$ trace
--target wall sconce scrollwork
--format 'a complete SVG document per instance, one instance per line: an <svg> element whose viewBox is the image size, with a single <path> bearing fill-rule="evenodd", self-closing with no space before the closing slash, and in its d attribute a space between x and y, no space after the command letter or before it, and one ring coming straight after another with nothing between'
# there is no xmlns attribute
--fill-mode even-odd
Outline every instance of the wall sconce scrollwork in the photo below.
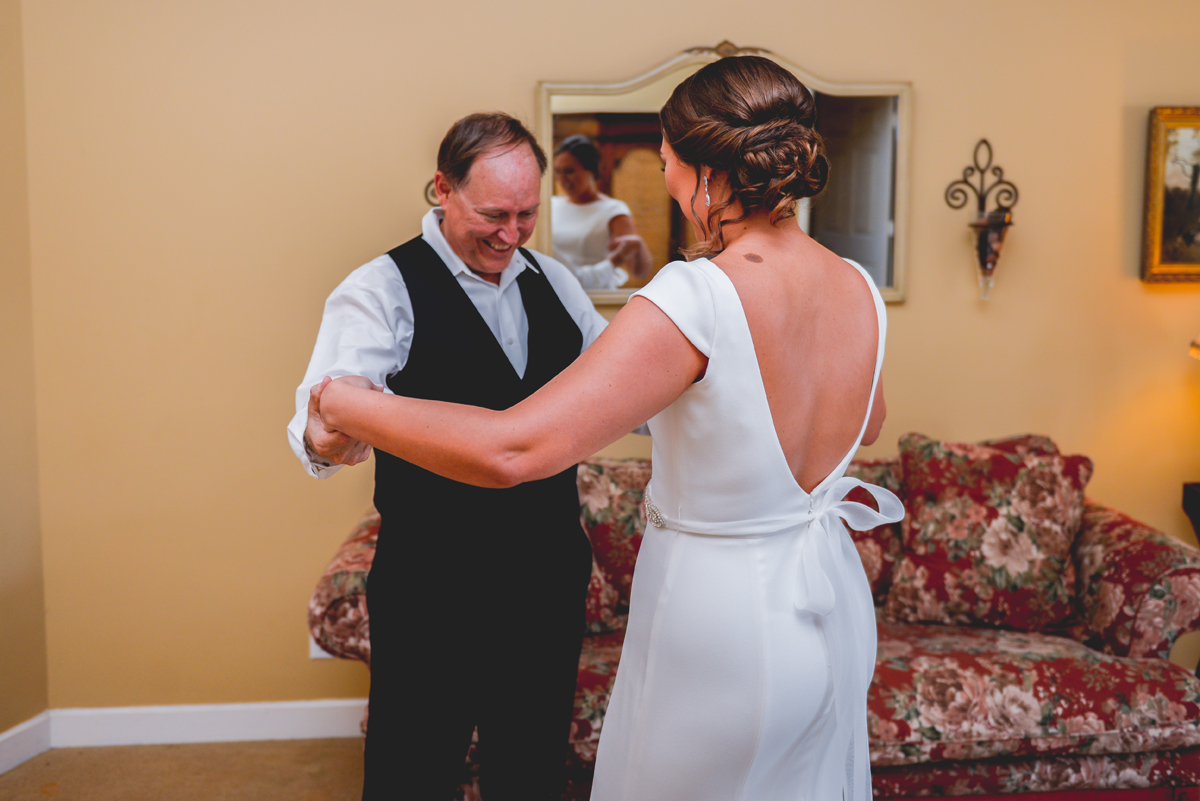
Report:
<svg viewBox="0 0 1200 801"><path fill-rule="evenodd" d="M964 208L970 198L967 189L976 196L978 213L976 219L968 224L974 233L980 273L979 280L982 299L986 299L993 284L993 276L1007 228L1012 225L1012 207L1017 203L1018 193L1016 186L1004 178L1003 168L992 165L993 154L990 143L982 138L976 145L973 158L974 164L963 169L963 178L952 182L945 189L945 200L952 209ZM990 212L986 210L988 197L995 190L996 208ZM995 180L988 186L987 179L989 171ZM977 177L978 188L972 181Z"/></svg>

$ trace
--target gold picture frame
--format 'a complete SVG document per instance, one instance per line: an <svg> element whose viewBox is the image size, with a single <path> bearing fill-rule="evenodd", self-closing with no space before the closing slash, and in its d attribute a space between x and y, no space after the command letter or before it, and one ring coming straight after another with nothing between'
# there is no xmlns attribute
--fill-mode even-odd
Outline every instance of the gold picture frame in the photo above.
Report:
<svg viewBox="0 0 1200 801"><path fill-rule="evenodd" d="M1200 126L1200 107L1156 107L1150 111L1141 279L1147 282L1200 281Z"/></svg>

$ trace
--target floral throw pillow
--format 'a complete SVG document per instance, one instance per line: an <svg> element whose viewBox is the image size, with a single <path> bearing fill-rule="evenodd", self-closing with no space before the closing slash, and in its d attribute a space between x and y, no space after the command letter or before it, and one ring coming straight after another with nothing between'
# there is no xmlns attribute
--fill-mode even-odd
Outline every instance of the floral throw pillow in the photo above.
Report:
<svg viewBox="0 0 1200 801"><path fill-rule="evenodd" d="M900 439L900 455L907 507L903 533L904 551L894 571L884 613L889 619L906 622L932 621L947 624L983 624L1032 631L1064 625L1075 612L1075 571L1069 554L1082 520L1084 489L1094 470L1089 457L1063 455L1045 438L1019 438L984 444L942 443L915 433Z"/></svg>

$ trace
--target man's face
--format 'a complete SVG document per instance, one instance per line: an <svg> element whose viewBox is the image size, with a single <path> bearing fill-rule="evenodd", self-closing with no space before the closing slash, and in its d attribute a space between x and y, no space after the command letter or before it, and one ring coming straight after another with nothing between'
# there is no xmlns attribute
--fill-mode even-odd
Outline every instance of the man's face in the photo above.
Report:
<svg viewBox="0 0 1200 801"><path fill-rule="evenodd" d="M452 249L473 272L494 283L499 283L499 274L510 262L517 248L529 239L534 229L541 197L541 175L532 148L523 143L515 148L502 148L486 152L475 159L464 182L452 189L442 173L435 174L435 189L439 204L446 211L441 227L443 235Z"/></svg>

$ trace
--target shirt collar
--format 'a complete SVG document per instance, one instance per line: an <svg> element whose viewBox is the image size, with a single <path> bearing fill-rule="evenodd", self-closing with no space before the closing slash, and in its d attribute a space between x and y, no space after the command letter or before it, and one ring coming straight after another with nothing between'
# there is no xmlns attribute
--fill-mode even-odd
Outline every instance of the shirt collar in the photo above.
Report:
<svg viewBox="0 0 1200 801"><path fill-rule="evenodd" d="M488 283L471 271L463 261L453 250L443 235L440 226L446 212L440 207L434 207L422 218L422 235L454 275L458 276L464 273L481 282ZM514 254L510 263L501 273L500 291L504 289L526 268L539 272L531 262L524 257L518 249Z"/></svg>

